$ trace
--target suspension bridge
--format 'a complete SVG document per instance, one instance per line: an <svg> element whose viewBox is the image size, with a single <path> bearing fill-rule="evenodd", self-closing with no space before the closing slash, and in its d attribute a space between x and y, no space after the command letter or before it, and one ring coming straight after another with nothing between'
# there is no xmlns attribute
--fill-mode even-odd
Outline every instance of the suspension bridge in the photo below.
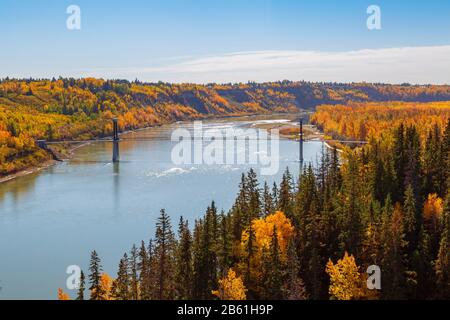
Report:
<svg viewBox="0 0 450 320"><path fill-rule="evenodd" d="M113 143L112 158L113 163L116 163L120 161L120 141L161 141L163 140L172 141L171 137L167 135L165 136L154 136L156 135L134 137L130 136L121 137L119 131L118 118L112 119L113 125L113 133L112 137L98 139L84 140L65 140L55 141L37 140L38 147L52 151L47 147L50 145L75 144L106 142ZM323 136L319 138L313 138L305 139L304 134L304 128L303 118L299 118L299 132L298 136L299 148L299 158L298 160L302 166L304 162L304 157L303 153L304 149L304 142L316 141L329 142L335 142L343 144L362 145L367 144L367 141L353 140L345 140L329 139L325 140ZM228 139L231 137L216 137L212 138L208 137L207 138L200 136L193 136L189 138L193 141L196 140L210 141L220 139ZM233 140L244 140L248 141L255 140L259 140L262 138L254 138L244 135L243 137L235 136ZM158 129L156 127L152 134L158 133Z"/></svg>

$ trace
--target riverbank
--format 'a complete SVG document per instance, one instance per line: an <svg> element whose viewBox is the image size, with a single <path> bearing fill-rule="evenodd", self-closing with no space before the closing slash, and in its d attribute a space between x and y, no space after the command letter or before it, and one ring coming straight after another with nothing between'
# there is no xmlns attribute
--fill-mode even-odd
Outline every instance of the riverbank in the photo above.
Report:
<svg viewBox="0 0 450 320"><path fill-rule="evenodd" d="M36 166L32 166L11 174L1 177L0 178L0 183L4 183L11 180L28 175L34 173L36 173L53 165L57 163L59 161L51 159L53 160L48 160Z"/></svg>
<svg viewBox="0 0 450 320"><path fill-rule="evenodd" d="M51 146L47 152L51 155L52 159L48 159L36 165L32 165L16 172L0 177L0 184L10 181L14 179L33 174L48 168L58 163L59 162L69 160L73 154L77 149L89 144L89 142L76 143L78 144L69 145Z"/></svg>

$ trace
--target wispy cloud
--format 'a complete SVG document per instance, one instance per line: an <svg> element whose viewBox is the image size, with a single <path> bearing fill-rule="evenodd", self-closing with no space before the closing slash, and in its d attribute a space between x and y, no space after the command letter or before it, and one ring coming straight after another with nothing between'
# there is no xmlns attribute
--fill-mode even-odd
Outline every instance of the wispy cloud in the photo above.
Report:
<svg viewBox="0 0 450 320"><path fill-rule="evenodd" d="M241 52L198 58L188 58L156 67L142 67L102 70L91 70L89 75L109 77L137 78L148 81L189 82L203 83L214 82L221 82L274 81L286 79L293 80L355 82L360 81L394 83L421 83L450 84L450 44L445 46L413 47L374 49L369 49L341 52L293 51L263 51Z"/></svg>

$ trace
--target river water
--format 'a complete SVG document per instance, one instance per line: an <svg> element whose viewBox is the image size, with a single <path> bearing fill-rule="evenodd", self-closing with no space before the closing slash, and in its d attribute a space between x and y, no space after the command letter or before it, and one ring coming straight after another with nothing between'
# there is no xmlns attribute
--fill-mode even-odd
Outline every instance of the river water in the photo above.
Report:
<svg viewBox="0 0 450 320"><path fill-rule="evenodd" d="M194 219L201 216L213 199L219 209L229 210L234 201L242 173L253 167L259 175L261 165L175 165L171 159L171 153L176 143L170 140L170 133L177 128L192 129L192 122L184 122L122 135L125 140L120 143L121 163L111 164L112 145L108 142L96 142L79 148L70 161L61 163L39 172L0 184L0 299L55 299L58 286L74 296L76 292L66 289L66 268L70 265L79 265L87 273L90 252L95 249L101 257L104 270L114 276L120 258L133 244L153 237L156 219L162 207L172 217L172 224L175 232L180 215L189 219L192 227ZM299 170L299 154L298 141L280 140L279 171L273 176L259 176L261 184L265 180L271 184L279 181L286 166L297 176ZM208 121L203 123L204 129L222 130L228 128L249 128L259 121L285 121L285 119L259 120L245 118ZM304 147L305 162L316 162L322 149L321 142L305 142Z"/></svg>

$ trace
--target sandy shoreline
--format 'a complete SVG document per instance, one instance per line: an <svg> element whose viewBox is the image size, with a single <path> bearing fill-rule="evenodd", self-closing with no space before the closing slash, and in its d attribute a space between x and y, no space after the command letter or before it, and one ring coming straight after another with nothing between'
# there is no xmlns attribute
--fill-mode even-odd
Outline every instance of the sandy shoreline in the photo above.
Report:
<svg viewBox="0 0 450 320"><path fill-rule="evenodd" d="M0 183L3 183L21 177L34 173L38 172L51 166L52 166L59 162L56 160L48 160L36 166L34 166L24 169L12 174L7 175L3 177L0 177Z"/></svg>

